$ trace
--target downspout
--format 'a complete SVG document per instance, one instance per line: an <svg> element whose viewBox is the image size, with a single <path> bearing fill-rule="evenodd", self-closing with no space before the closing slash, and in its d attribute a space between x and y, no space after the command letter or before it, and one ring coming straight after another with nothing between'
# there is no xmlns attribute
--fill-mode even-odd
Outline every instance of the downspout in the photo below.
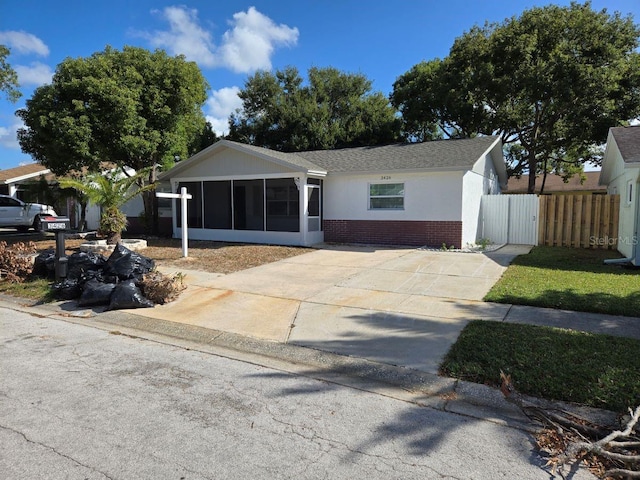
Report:
<svg viewBox="0 0 640 480"><path fill-rule="evenodd" d="M610 259L604 259L604 264L611 265L620 265L630 263L633 265L637 265L635 263L635 257L631 258Z"/></svg>

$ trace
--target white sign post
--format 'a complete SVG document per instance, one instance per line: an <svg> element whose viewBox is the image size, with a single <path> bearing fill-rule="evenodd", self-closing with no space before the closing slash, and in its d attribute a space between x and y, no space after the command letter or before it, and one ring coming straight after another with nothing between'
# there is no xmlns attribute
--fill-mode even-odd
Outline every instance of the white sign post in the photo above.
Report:
<svg viewBox="0 0 640 480"><path fill-rule="evenodd" d="M188 228L187 223L187 200L192 199L192 195L187 193L186 187L181 187L179 194L158 192L155 194L159 198L164 198L181 199L181 218L182 240L182 253L185 258L188 256L188 236L187 232Z"/></svg>

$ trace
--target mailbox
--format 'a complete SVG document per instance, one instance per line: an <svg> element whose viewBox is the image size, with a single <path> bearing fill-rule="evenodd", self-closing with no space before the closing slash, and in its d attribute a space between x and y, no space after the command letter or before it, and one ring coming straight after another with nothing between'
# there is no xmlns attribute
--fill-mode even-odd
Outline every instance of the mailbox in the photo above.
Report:
<svg viewBox="0 0 640 480"><path fill-rule="evenodd" d="M62 281L67 277L68 269L68 259L65 254L65 232L70 229L70 219L66 217L46 217L41 217L41 232L51 232L55 233L56 239L55 268L55 274L56 282Z"/></svg>
<svg viewBox="0 0 640 480"><path fill-rule="evenodd" d="M70 229L70 219L66 217L41 217L41 232L54 232L65 231Z"/></svg>

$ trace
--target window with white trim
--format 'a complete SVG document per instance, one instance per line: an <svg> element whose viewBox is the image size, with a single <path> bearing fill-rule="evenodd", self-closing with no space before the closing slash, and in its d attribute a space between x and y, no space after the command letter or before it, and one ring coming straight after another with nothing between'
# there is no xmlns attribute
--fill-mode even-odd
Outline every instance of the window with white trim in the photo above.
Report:
<svg viewBox="0 0 640 480"><path fill-rule="evenodd" d="M404 183L377 183L375 184L369 184L369 210L400 210L404 209Z"/></svg>
<svg viewBox="0 0 640 480"><path fill-rule="evenodd" d="M627 190L626 201L627 205L631 205L633 201L633 181L629 181L627 184Z"/></svg>

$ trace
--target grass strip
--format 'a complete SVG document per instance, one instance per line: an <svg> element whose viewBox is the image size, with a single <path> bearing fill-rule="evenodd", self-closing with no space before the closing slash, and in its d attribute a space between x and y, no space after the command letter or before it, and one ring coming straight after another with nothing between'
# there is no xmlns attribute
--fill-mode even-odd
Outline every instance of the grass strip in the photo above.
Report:
<svg viewBox="0 0 640 480"><path fill-rule="evenodd" d="M635 316L640 315L640 270L603 264L604 259L620 257L614 251L537 246L529 254L518 256L508 268L502 277L484 298L485 301L618 315Z"/></svg>
<svg viewBox="0 0 640 480"><path fill-rule="evenodd" d="M38 278L34 279L28 279L27 281L20 283L13 283L6 281L0 281L0 292L17 297L28 298L39 301L48 302L55 300L51 288L51 281L47 279Z"/></svg>
<svg viewBox="0 0 640 480"><path fill-rule="evenodd" d="M547 327L486 321L472 321L463 330L457 341L447 354L441 366L441 374L448 376L482 384L497 385L500 371L510 374L518 391L532 396L578 403L625 413L628 406L640 405L640 341L632 339Z"/></svg>

